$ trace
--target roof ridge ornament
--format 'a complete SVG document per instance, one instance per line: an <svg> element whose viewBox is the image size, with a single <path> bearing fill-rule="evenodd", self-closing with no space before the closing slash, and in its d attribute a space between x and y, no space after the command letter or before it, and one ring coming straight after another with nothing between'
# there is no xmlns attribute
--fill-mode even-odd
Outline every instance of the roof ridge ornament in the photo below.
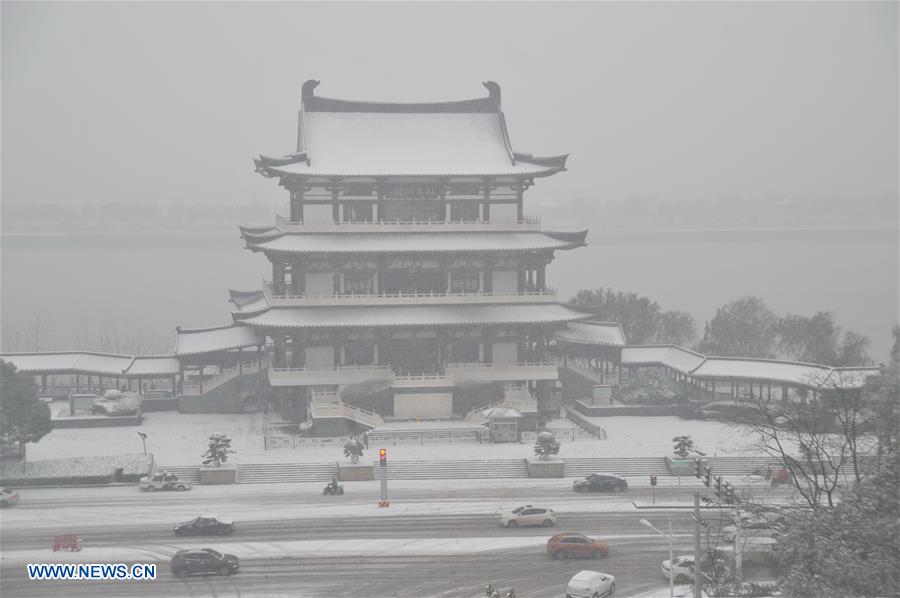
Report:
<svg viewBox="0 0 900 598"><path fill-rule="evenodd" d="M493 81L486 81L481 84L489 91L489 99L493 101L496 105L499 110L501 103L501 87L497 82Z"/></svg>
<svg viewBox="0 0 900 598"><path fill-rule="evenodd" d="M314 97L314 89L320 84L320 80L309 79L302 84L301 101Z"/></svg>

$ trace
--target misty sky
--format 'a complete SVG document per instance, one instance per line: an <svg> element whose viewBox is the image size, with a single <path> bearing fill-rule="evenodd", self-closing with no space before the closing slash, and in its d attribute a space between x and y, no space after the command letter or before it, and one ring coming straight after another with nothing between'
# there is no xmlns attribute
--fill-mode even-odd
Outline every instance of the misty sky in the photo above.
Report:
<svg viewBox="0 0 900 598"><path fill-rule="evenodd" d="M633 194L679 200L738 196L853 196L898 193L898 3L827 3L449 4L31 3L2 2L2 196L4 201L69 201L76 203L118 201L240 202L263 199L282 209L287 200L283 190L252 173L251 154L279 155L293 150L301 82L320 78L319 96L392 101L439 101L484 96L481 80L499 81L514 149L537 154L571 153L569 172L537 185L535 198L572 197L618 200Z"/></svg>

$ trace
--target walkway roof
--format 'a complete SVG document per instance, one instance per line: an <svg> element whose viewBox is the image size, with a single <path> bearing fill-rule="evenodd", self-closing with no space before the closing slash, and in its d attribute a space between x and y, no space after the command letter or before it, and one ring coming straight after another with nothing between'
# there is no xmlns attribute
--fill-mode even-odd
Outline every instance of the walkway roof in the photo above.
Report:
<svg viewBox="0 0 900 598"><path fill-rule="evenodd" d="M303 85L302 106L299 120L298 153L279 158L261 157L254 160L257 172L270 177L297 175L319 177L363 176L519 176L524 177L547 176L565 169L566 155L543 158L512 152L504 116L500 108L500 88L495 82L484 83L489 92L489 97L453 102L404 104L350 101L316 97L313 92L319 81L308 81Z"/></svg>
<svg viewBox="0 0 900 598"><path fill-rule="evenodd" d="M451 233L436 232L420 233L349 233L327 234L285 234L275 237L268 235L261 237L247 235L247 247L255 251L282 253L371 253L382 252L405 253L474 252L561 250L583 246L588 230L571 233L550 231L536 232L517 232Z"/></svg>
<svg viewBox="0 0 900 598"><path fill-rule="evenodd" d="M880 373L880 367L856 367L844 368L790 361L731 357L708 357L674 345L626 346L622 352L622 366L662 366L699 380L766 383L813 388L860 388L867 378Z"/></svg>
<svg viewBox="0 0 900 598"><path fill-rule="evenodd" d="M76 373L117 377L129 377L161 375L171 375L179 372L178 360L170 357L136 357L123 355L88 352L37 352L35 353L13 353L0 355L0 358L16 366L18 370L33 374L72 374ZM137 368L133 369L137 361Z"/></svg>
<svg viewBox="0 0 900 598"><path fill-rule="evenodd" d="M247 347L253 347L265 344L265 337L260 335L252 328L236 325L199 329L176 329L175 350L175 355L190 355L237 349Z"/></svg>
<svg viewBox="0 0 900 598"><path fill-rule="evenodd" d="M622 350L622 365L660 365L687 375L704 362L707 357L675 345L631 346Z"/></svg>
<svg viewBox="0 0 900 598"><path fill-rule="evenodd" d="M556 332L555 337L558 341L571 343L604 346L624 347L626 343L625 337L620 325L617 323L589 321L567 323L567 328Z"/></svg>
<svg viewBox="0 0 900 598"><path fill-rule="evenodd" d="M346 328L447 326L561 323L584 318L585 314L578 313L558 304L515 304L511 305L434 305L412 306L363 306L351 308L329 306L312 307L271 308L267 312L240 320L245 325L267 328Z"/></svg>

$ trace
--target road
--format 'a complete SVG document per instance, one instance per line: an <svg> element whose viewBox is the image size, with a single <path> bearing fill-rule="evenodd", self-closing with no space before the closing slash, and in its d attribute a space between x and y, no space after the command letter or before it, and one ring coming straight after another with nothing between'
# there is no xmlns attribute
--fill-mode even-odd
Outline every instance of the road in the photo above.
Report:
<svg viewBox="0 0 900 598"><path fill-rule="evenodd" d="M649 489L636 488L623 495L577 495L558 480L485 480L472 483L410 482L394 484L391 508L377 509L378 483L349 484L343 497L321 497L319 484L270 484L220 488L198 487L187 493L145 494L132 487L25 490L21 504L4 512L0 540L0 592L5 596L259 596L476 597L486 584L514 588L519 597L560 597L570 576L584 568L609 572L617 577L617 595L630 596L665 585L658 564L668 556L668 541L637 523L643 517L662 527L671 515L677 550L693 552L693 521L687 509L637 510L631 501L649 501ZM55 563L74 557L83 562L93 554L107 555L97 562L157 562L160 574L154 581L31 581L26 578L25 563L51 559L52 536L62 533L78 533L85 550L70 557L56 553ZM180 548L208 545L241 557L241 570L235 576L177 579L169 573L169 556ZM612 554L602 561L557 561L549 559L542 545L554 531L578 531L607 540ZM495 512L499 506L510 507L525 502L549 505L559 512L559 525L555 529L498 527ZM185 538L173 536L171 525L205 510L236 518L237 532L226 538ZM663 488L657 494L657 502L688 504L693 489Z"/></svg>

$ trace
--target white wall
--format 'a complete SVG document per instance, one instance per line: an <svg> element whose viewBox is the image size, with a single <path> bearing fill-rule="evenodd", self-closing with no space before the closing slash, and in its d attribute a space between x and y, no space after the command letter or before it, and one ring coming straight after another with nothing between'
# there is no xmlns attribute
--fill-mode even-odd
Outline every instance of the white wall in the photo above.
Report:
<svg viewBox="0 0 900 598"><path fill-rule="evenodd" d="M332 205L315 204L313 205L303 205L303 219L304 223L313 224L334 223L333 209Z"/></svg>
<svg viewBox="0 0 900 598"><path fill-rule="evenodd" d="M305 273L305 294L310 295L334 295L334 287L333 274L329 273Z"/></svg>
<svg viewBox="0 0 900 598"><path fill-rule="evenodd" d="M492 204L490 207L490 222L495 223L499 223L518 222L518 207L514 204Z"/></svg>
<svg viewBox="0 0 900 598"><path fill-rule="evenodd" d="M503 363L507 364L516 363L518 360L518 344L514 342L502 342L498 343L493 343L493 363Z"/></svg>
<svg viewBox="0 0 900 598"><path fill-rule="evenodd" d="M439 418L446 418L452 416L452 393L424 393L420 394L394 394L394 416L398 418L414 418L418 417Z"/></svg>
<svg viewBox="0 0 900 598"><path fill-rule="evenodd" d="M493 293L514 293L518 292L518 272L513 270L514 271L493 271Z"/></svg>
<svg viewBox="0 0 900 598"><path fill-rule="evenodd" d="M306 368L330 368L334 367L334 348L329 346L323 347L305 347L306 361Z"/></svg>

